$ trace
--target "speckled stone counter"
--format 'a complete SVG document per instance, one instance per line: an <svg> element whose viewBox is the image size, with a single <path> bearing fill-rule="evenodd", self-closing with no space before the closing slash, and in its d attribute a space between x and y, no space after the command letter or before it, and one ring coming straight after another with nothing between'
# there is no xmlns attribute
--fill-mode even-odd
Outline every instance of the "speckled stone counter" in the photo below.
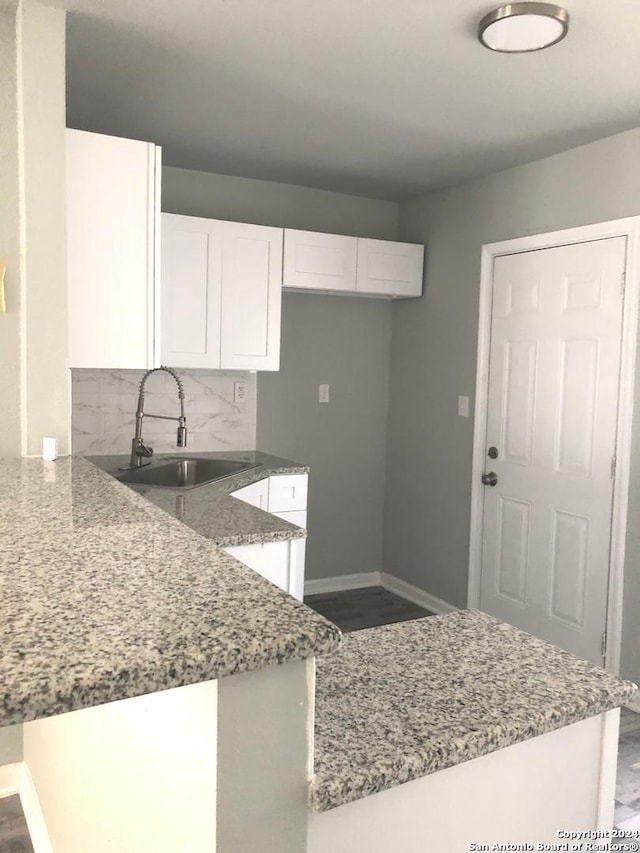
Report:
<svg viewBox="0 0 640 853"><path fill-rule="evenodd" d="M216 546L82 458L46 463L38 459L0 459L0 725L9 725L59 713L330 652L339 645L340 633L336 627L227 555Z"/></svg>
<svg viewBox="0 0 640 853"><path fill-rule="evenodd" d="M186 489L135 485L129 487L194 530L222 547L295 539L307 535L304 530L277 517L230 496L231 492L275 474L308 473L309 469L293 462L256 451L239 452L197 453L180 453L180 458L188 457L232 459L250 462L257 466L206 485ZM89 456L89 460L104 470L117 476L119 467L128 463L129 456ZM154 457L151 461L152 466L157 466L177 457L174 453Z"/></svg>
<svg viewBox="0 0 640 853"><path fill-rule="evenodd" d="M579 721L619 706L635 692L635 686L479 611L469 610L347 634L338 652L317 662L315 741L315 776L310 796L315 810L324 811Z"/></svg>

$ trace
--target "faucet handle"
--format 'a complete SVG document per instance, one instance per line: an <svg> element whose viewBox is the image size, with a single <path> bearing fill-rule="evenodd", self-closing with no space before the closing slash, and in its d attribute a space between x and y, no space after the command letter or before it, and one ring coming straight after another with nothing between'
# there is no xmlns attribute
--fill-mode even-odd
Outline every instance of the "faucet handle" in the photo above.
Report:
<svg viewBox="0 0 640 853"><path fill-rule="evenodd" d="M152 457L154 451L152 447L146 446L143 442L141 438L137 444L134 452L137 456L142 457L148 458Z"/></svg>

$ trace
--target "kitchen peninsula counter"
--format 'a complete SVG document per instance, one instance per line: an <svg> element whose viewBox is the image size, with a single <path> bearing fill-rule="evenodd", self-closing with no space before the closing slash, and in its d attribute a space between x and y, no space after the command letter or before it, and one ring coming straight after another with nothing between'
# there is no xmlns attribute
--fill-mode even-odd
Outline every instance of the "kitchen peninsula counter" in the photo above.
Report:
<svg viewBox="0 0 640 853"><path fill-rule="evenodd" d="M636 686L478 610L463 611L349 633L337 653L317 662L315 738L315 773L311 801L316 811L325 811L616 708L635 693Z"/></svg>
<svg viewBox="0 0 640 853"><path fill-rule="evenodd" d="M0 682L2 686L0 725L10 725L127 698L320 655L337 649L341 634L336 627L218 549L213 536L206 539L82 458L63 458L51 463L38 459L0 459L0 559L2 586L0 605ZM238 504L238 517L230 512L217 520L227 539L251 534L244 525L261 512L225 495L223 488L236 488L274 468L267 465L225 482L219 493L221 506ZM276 519L276 527L258 532L258 536L300 537L300 529Z"/></svg>
<svg viewBox="0 0 640 853"><path fill-rule="evenodd" d="M611 831L613 820L619 707L635 693L637 687L480 611L468 610L350 633L336 653L316 663L314 772L310 800L308 853L387 853L390 849L413 853L435 850L452 853L475 849L559 849L568 832Z"/></svg>

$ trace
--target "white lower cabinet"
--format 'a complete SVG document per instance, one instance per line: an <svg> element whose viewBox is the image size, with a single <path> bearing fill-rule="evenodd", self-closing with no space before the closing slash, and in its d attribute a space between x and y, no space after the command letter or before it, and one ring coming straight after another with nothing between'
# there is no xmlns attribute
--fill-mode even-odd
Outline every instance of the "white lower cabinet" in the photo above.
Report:
<svg viewBox="0 0 640 853"><path fill-rule="evenodd" d="M288 541L282 542L278 541L265 543L231 546L224 549L229 555L234 557L285 591L290 593L290 545Z"/></svg>
<svg viewBox="0 0 640 853"><path fill-rule="evenodd" d="M303 537L289 541L227 547L225 551L298 599L303 601L306 539ZM269 477L237 490L231 495L253 506L268 512L292 524L307 529L307 496L308 474L284 474Z"/></svg>
<svg viewBox="0 0 640 853"><path fill-rule="evenodd" d="M307 506L308 474L282 474L268 478L268 500L267 507L269 512L276 514L283 512L306 510Z"/></svg>
<svg viewBox="0 0 640 853"><path fill-rule="evenodd" d="M290 573L289 583L290 581L289 591L292 596L302 601L304 596L304 584L306 552L306 537L290 541L291 550L290 557L293 567ZM282 519L301 528L306 529L307 525L307 510L299 510L298 511L276 512L272 513Z"/></svg>
<svg viewBox="0 0 640 853"><path fill-rule="evenodd" d="M270 478L266 478L230 493L234 497L241 500L246 503L263 510L268 511L269 489L269 482Z"/></svg>
<svg viewBox="0 0 640 853"><path fill-rule="evenodd" d="M283 229L163 213L162 218L161 334L162 361L177 367L246 370L279 370L281 311L281 281Z"/></svg>

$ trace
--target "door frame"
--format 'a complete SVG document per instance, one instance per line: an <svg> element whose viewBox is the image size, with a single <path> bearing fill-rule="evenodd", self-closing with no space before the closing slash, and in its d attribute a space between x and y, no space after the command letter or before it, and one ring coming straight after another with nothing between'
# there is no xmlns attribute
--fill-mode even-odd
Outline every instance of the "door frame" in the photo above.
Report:
<svg viewBox="0 0 640 853"><path fill-rule="evenodd" d="M491 337L491 319L494 259L501 256L621 236L626 238L626 282L623 312L617 434L616 439L616 475L614 483L606 624L607 638L604 668L615 674L619 672L621 649L624 568L630 471L636 349L639 304L638 289L640 278L640 216L637 216L482 245L477 361L472 470L468 600L467 606L478 608L480 603L484 487L480 479L486 464L485 449L488 408L489 361Z"/></svg>

